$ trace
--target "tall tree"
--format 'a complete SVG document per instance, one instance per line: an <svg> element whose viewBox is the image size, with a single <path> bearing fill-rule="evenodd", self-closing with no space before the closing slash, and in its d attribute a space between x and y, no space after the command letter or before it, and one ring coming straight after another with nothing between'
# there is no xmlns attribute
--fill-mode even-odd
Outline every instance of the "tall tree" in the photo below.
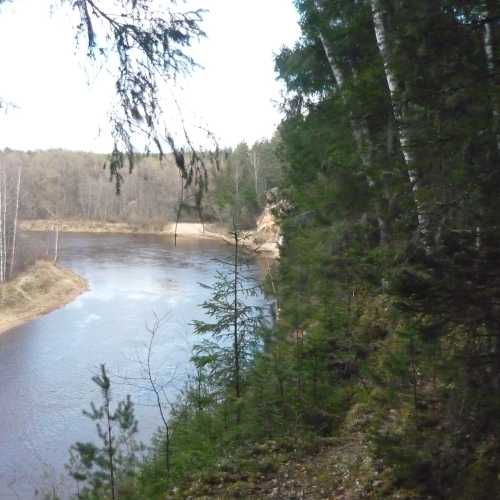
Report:
<svg viewBox="0 0 500 500"><path fill-rule="evenodd" d="M211 297L201 305L209 320L195 320L194 325L196 334L202 337L202 341L194 347L194 359L197 365L208 368L212 385L219 392L229 387L234 397L237 424L239 424L241 412L240 407L245 373L258 345L258 331L263 323L263 308L248 302L258 294L259 288L245 272L240 253L239 242L240 234L235 230L233 234L234 244L233 262L223 262L224 270L217 273L215 283L211 285L202 285L210 290Z"/></svg>
<svg viewBox="0 0 500 500"><path fill-rule="evenodd" d="M388 14L384 4L384 0L370 0L371 4L375 34L384 66L388 88L390 93L395 122L397 127L400 147L407 169L408 176L414 195L417 210L419 230L422 242L427 252L430 252L429 225L428 215L421 200L419 173L416 164L416 158L412 148L411 130L409 126L410 118L408 114L408 105L403 103L403 85L396 73L389 39L386 26Z"/></svg>

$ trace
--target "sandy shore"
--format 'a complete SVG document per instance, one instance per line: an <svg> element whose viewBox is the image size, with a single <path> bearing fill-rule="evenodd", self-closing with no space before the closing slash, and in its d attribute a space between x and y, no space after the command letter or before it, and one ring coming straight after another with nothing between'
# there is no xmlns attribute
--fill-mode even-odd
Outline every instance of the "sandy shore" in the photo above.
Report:
<svg viewBox="0 0 500 500"><path fill-rule="evenodd" d="M65 305L73 300L82 293L88 289L86 281L71 271L60 267L50 261L39 261L26 272L16 277L13 281L0 285L0 334L15 327L25 323Z"/></svg>
<svg viewBox="0 0 500 500"><path fill-rule="evenodd" d="M54 220L38 219L36 220L26 220L20 221L20 229L27 231L51 231L57 228L62 232L77 233L105 233L128 234L165 234L165 226L160 224L142 225L135 225L119 222L94 221L88 220Z"/></svg>
<svg viewBox="0 0 500 500"><path fill-rule="evenodd" d="M219 226L212 224L205 224L194 222L182 222L177 225L175 223L159 224L145 224L137 225L120 222L92 221L84 220L49 220L39 219L37 220L24 220L20 222L20 229L27 231L52 231L58 228L60 232L73 233L103 233L126 234L140 234L173 235L176 229L178 237L192 237L223 238L223 234L224 230Z"/></svg>
<svg viewBox="0 0 500 500"><path fill-rule="evenodd" d="M20 228L26 231L50 231L57 227L60 231L70 233L100 233L173 235L176 228L175 223L145 225L133 225L125 223L118 223L95 221L61 220L57 221L45 220L26 220L20 222ZM267 255L272 258L279 258L279 230L270 211L266 209L258 220L257 228L254 230L242 232L240 242L242 246L254 252ZM216 224L205 224L193 222L186 222L177 224L177 237L187 237L208 238L222 240L230 244L234 243L228 231Z"/></svg>

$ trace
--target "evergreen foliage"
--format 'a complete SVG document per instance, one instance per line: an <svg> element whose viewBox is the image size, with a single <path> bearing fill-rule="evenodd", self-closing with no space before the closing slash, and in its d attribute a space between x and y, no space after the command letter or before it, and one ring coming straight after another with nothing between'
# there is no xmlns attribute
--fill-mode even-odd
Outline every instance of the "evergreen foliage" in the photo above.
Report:
<svg viewBox="0 0 500 500"><path fill-rule="evenodd" d="M196 324L198 333L209 336L194 356L196 371L172 414L173 483L178 487L193 481L194 472L213 487L212 474L249 470L256 466L245 453L254 443L331 437L364 453L381 479L366 484L366 498L497 498L500 489L499 406L497 395L500 384L499 238L500 184L499 107L499 7L495 2L442 0L297 0L303 36L295 47L283 49L276 59L276 70L287 88L286 116L279 130L282 166L279 182L288 206L280 221L284 238L278 267L273 276L273 288L279 306L277 322L245 356L244 391L236 393L242 412L236 422L231 418L235 391L234 353L226 336L235 317L230 277L221 275L214 286L212 298L203 306L214 320ZM153 456L144 470L143 485L152 484ZM227 188L223 202L237 212L240 208ZM164 491L149 489L150 498L160 498ZM247 161L248 151L240 149L242 165Z"/></svg>
<svg viewBox="0 0 500 500"><path fill-rule="evenodd" d="M231 387L236 407L237 422L240 421L241 414L240 401L244 391L245 376L259 346L258 332L264 328L263 308L249 303L249 299L257 295L259 288L245 271L245 265L240 254L239 244L240 234L236 229L233 233L234 243L234 260L231 262L223 261L225 270L218 272L212 285L201 285L211 290L211 297L201 305L208 319L194 321L194 332L203 339L193 347L193 359L195 366L208 375L206 381L211 389L213 397L217 397L217 393Z"/></svg>
<svg viewBox="0 0 500 500"><path fill-rule="evenodd" d="M100 444L76 442L70 449L70 460L67 467L72 478L76 481L78 494L78 498L88 499L107 498L115 499L120 498L127 498L126 485L133 482L142 449L141 445L136 441L135 436L138 431L138 423L135 417L133 403L128 395L124 401L119 401L114 410L112 410L111 382L108 376L105 366L101 365L100 374L93 377L93 382L99 387L102 397L102 405L97 407L92 401L90 411L84 409L83 414L96 423L97 432Z"/></svg>

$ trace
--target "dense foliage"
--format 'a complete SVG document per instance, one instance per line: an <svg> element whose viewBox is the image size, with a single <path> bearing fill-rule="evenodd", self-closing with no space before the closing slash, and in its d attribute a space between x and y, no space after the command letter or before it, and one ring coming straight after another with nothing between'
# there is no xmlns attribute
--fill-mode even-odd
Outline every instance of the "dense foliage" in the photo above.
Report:
<svg viewBox="0 0 500 500"><path fill-rule="evenodd" d="M367 405L370 419L364 430L371 435L375 455L394 467L397 480L425 495L455 498L486 498L498 485L494 465L498 460L496 421L499 409L494 397L498 382L498 226L499 145L498 100L498 6L494 2L416 1L327 2L302 0L296 3L302 15L303 39L295 48L283 50L277 59L277 69L288 86L287 117L281 127L288 167L285 183L286 195L293 208L283 220L285 240L280 267L281 324L291 331L304 331L306 397L314 396L316 379L324 385L319 399L307 402L306 408L329 414L332 431L355 405ZM395 421L386 419L394 411Z"/></svg>
<svg viewBox="0 0 500 500"><path fill-rule="evenodd" d="M298 0L303 37L295 47L283 49L276 59L276 68L288 91L284 107L287 115L280 127L282 161L287 165L279 180L288 210L280 215L284 239L279 266L267 279L278 303L276 324L272 332L258 331L262 346L242 375L245 389L238 404L239 420L231 419L233 379L213 398L207 374L199 368L172 412L172 481L159 480L157 454L153 453L144 468L137 494L139 498L162 498L166 488L193 483L193 474L207 477L215 471L252 470L244 452L259 441L331 435L352 449L360 442L373 469L356 478L367 498L496 498L500 490L499 407L497 395L500 384L499 238L500 186L499 5L494 1L424 0Z"/></svg>

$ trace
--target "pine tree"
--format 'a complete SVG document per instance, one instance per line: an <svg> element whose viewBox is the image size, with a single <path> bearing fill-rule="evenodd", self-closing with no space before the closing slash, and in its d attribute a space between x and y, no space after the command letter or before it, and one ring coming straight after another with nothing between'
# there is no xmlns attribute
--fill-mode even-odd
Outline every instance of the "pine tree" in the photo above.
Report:
<svg viewBox="0 0 500 500"><path fill-rule="evenodd" d="M211 297L201 305L209 320L198 320L194 322L195 334L203 337L202 341L194 347L194 361L199 369L208 369L211 384L219 394L229 387L236 405L236 421L240 422L240 402L243 390L245 372L259 344L258 331L264 320L262 308L249 303L250 299L258 294L259 288L244 269L240 253L240 233L236 229L232 234L235 241L233 262L223 261L224 270L217 272L214 285L201 285L211 291Z"/></svg>
<svg viewBox="0 0 500 500"><path fill-rule="evenodd" d="M90 411L84 409L83 414L96 423L97 432L100 444L76 442L70 449L70 461L67 467L71 475L77 483L78 491L78 498L101 498L101 495L108 495L114 500L118 499L118 486L120 481L130 480L133 476L138 463L138 453L142 450L142 446L138 444L135 438L138 431L138 423L135 417L133 403L128 395L125 400L119 401L114 410L112 408L111 382L106 371L105 365L101 365L101 373L92 378L93 382L100 388L102 399L102 405L98 407L92 402L90 406Z"/></svg>

